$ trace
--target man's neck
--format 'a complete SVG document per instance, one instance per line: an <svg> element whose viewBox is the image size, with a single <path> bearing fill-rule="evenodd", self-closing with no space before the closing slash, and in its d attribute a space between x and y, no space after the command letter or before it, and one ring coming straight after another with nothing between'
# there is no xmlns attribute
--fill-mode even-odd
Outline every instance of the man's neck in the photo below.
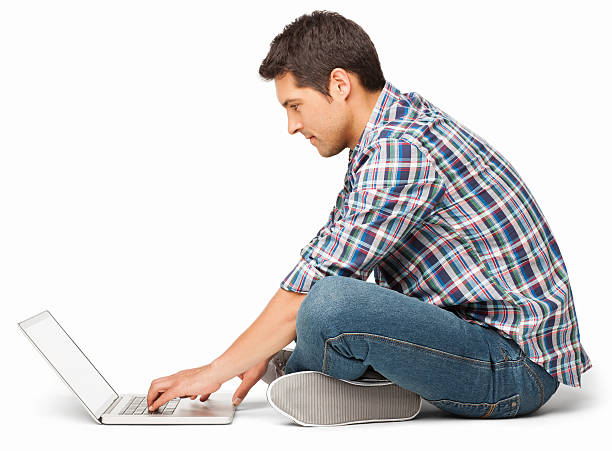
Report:
<svg viewBox="0 0 612 451"><path fill-rule="evenodd" d="M349 148L354 149L358 142L367 124L373 110L377 103L379 97L382 90L371 93L365 90L363 96L359 103L359 107L355 111L351 136L349 143Z"/></svg>

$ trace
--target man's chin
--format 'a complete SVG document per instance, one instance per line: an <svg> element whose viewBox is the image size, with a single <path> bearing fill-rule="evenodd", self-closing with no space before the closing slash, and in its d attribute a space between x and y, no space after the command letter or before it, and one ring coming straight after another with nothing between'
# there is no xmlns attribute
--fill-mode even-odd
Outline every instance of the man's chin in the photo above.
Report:
<svg viewBox="0 0 612 451"><path fill-rule="evenodd" d="M327 148L317 147L317 149L319 153L322 157L327 158L332 157L338 154L343 150L345 149L331 149L331 150Z"/></svg>

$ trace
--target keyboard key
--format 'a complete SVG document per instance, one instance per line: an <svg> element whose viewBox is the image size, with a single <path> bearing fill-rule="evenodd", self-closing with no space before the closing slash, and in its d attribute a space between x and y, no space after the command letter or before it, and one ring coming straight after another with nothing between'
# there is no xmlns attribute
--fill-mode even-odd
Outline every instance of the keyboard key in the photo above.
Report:
<svg viewBox="0 0 612 451"><path fill-rule="evenodd" d="M172 415L180 402L180 398L174 398L158 408L158 410L154 412L149 412L146 397L134 397L126 406L121 415Z"/></svg>

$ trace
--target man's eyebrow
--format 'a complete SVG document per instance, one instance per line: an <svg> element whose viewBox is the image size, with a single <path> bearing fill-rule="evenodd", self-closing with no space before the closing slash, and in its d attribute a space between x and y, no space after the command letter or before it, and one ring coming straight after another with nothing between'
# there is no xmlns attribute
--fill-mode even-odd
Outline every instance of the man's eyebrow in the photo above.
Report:
<svg viewBox="0 0 612 451"><path fill-rule="evenodd" d="M287 100L282 104L283 108L286 108L289 103L294 102L301 101L301 99L299 98L292 98Z"/></svg>

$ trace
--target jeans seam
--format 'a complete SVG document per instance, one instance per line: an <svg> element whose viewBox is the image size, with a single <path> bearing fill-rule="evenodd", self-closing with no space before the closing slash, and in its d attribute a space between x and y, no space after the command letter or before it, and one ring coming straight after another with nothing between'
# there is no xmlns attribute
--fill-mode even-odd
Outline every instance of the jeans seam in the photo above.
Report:
<svg viewBox="0 0 612 451"><path fill-rule="evenodd" d="M527 369L530 374L535 380L537 384L540 391L541 396L541 400L538 409L544 404L544 388L542 383L540 379L534 371L529 366L524 360L522 357L521 362Z"/></svg>
<svg viewBox="0 0 612 451"><path fill-rule="evenodd" d="M480 418L485 418L489 417L492 414L495 409L496 404L491 404L489 411L484 415Z"/></svg>
<svg viewBox="0 0 612 451"><path fill-rule="evenodd" d="M323 359L322 372L325 372L326 365L328 344L332 341L340 339L346 336L359 336L372 338L378 340L385 340L404 345L407 345L418 349L439 354L445 358L452 359L452 358L466 361L477 366L494 366L515 363L520 363L523 361L513 361L505 360L502 362L494 362L482 360L461 356L421 345L405 341L379 335L366 333L342 333L340 335L326 339L324 349L324 355Z"/></svg>
<svg viewBox="0 0 612 451"><path fill-rule="evenodd" d="M520 409L520 396L518 393L507 398L505 398L493 403L484 402L480 403L476 403L462 402L445 399L433 400L427 400L434 405L437 405L434 403L449 404L453 404L457 406L474 406L472 407L483 405L489 406L489 411L484 415L477 418L483 419L487 418L494 413L497 408L502 402L506 403L511 402L517 404L513 407L512 414L508 417L515 417Z"/></svg>
<svg viewBox="0 0 612 451"><path fill-rule="evenodd" d="M502 354L504 358L504 361L509 361L509 359L505 351L501 345L501 343L498 344Z"/></svg>

